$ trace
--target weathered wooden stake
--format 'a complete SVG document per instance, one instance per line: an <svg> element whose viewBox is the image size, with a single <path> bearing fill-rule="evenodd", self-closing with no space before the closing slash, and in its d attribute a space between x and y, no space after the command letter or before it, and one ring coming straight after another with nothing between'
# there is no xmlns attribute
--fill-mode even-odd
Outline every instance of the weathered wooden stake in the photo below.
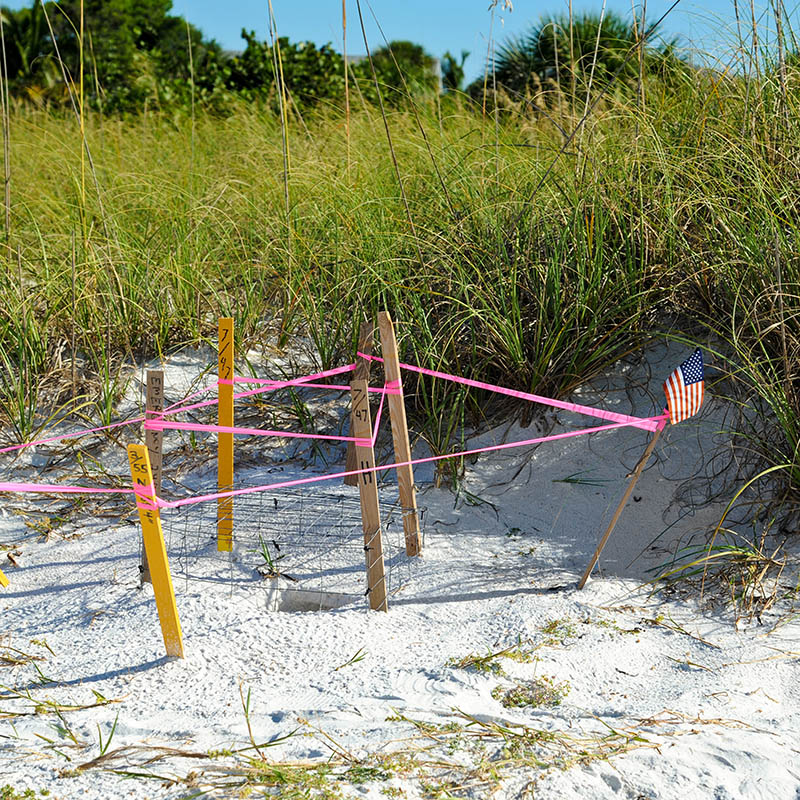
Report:
<svg viewBox="0 0 800 800"><path fill-rule="evenodd" d="M9 581L1 569L0 572L0 586L4 587L8 587L9 585Z"/></svg>
<svg viewBox="0 0 800 800"><path fill-rule="evenodd" d="M396 468L407 555L413 556L421 554L420 529L412 465L406 462L411 462L411 451L404 400L397 344L391 317L387 311L378 313L378 320L386 383L395 387L399 393L387 395L394 447L395 463L404 464Z"/></svg>
<svg viewBox="0 0 800 800"><path fill-rule="evenodd" d="M373 341L373 324L364 321L361 325L357 350L371 356ZM353 373L353 380L361 380L369 382L371 361L356 355L356 367ZM357 460L354 442L348 442L346 454L346 471L350 472L357 469ZM359 482L359 475L346 475L343 482L347 485L356 486Z"/></svg>
<svg viewBox="0 0 800 800"><path fill-rule="evenodd" d="M145 442L148 452L153 479L153 485L156 496L161 496L162 455L163 431L145 429ZM164 402L164 372L159 370L148 370L146 374L146 419L154 418L152 412L158 412L163 410ZM143 546L142 555L142 562L140 566L140 583L152 583L146 551Z"/></svg>
<svg viewBox="0 0 800 800"><path fill-rule="evenodd" d="M218 326L218 425L230 427L234 425L234 352L233 343L234 339L233 318L219 318ZM234 435L230 433L218 433L218 492L231 491L234 481ZM233 548L233 524L234 504L232 496L218 499L217 543L218 551L230 552Z"/></svg>
<svg viewBox="0 0 800 800"><path fill-rule="evenodd" d="M163 535L159 510L154 501L153 478L146 446L133 444L127 447L133 484L136 492L136 503L142 528L144 545L150 566L156 605L167 655L183 658L184 654L182 640L182 635Z"/></svg>
<svg viewBox="0 0 800 800"><path fill-rule="evenodd" d="M584 587L606 544L623 511L626 504L638 480L645 465L653 451L663 429L661 425L654 433L642 457L633 471L631 480L627 489L593 555L578 585L579 590Z"/></svg>
<svg viewBox="0 0 800 800"><path fill-rule="evenodd" d="M387 589L385 577L377 479L376 472L365 472L358 475L366 562L369 601L371 609L388 611ZM375 465L374 451L370 442L372 435L372 425L366 380L351 381L352 414L351 419L351 429L354 436L364 440L364 445L356 444L357 469L374 469Z"/></svg>

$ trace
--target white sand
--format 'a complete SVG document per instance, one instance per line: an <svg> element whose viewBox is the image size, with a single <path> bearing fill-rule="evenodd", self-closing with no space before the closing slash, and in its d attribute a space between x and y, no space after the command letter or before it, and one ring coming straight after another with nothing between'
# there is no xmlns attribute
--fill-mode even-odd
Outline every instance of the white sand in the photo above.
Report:
<svg viewBox="0 0 800 800"><path fill-rule="evenodd" d="M198 752L246 747L251 743L239 693L250 694L250 724L257 743L299 732L263 753L272 760L327 759L335 749L374 767L378 755L434 745L408 719L453 726L421 760L459 765L450 772L434 765L407 772L395 765L385 780L332 782L345 797L433 797L418 774L465 785L455 796L513 798L534 787L536 798L800 798L798 624L782 604L755 621L734 626L731 610L704 611L691 600L652 594L641 582L677 546L718 518L720 507L705 509L674 503L675 492L702 467L717 433L713 405L701 420L667 429L657 450L658 462L646 471L592 579L583 592L574 588L648 438L645 432L626 430L483 456L468 466L459 494L431 487L432 468L419 468L420 502L426 507L424 555L396 578L389 613L367 612L363 599L329 612L267 612L268 589L284 579L263 579L253 570L252 543L240 542L233 561L208 549L189 563L173 540L171 558L186 653L185 660L165 660L151 588L138 589L138 529L127 520L87 517L84 525L63 527L44 541L14 512L0 520L0 543L17 545L19 568L2 561L12 586L0 592L0 644L44 657L34 664L0 668L0 787L47 789L55 798L186 797L221 780L215 769L234 760L170 758L142 766L162 746ZM494 723L520 733L524 726L590 741L538 754L541 761L575 760L567 769L502 761L500 736L473 736ZM658 413L660 379L683 355L654 351L651 390L615 391L644 377L635 368L603 387L602 402L588 389L575 397L641 415ZM493 689L545 678L562 689L561 705L507 708L491 695ZM262 452L253 467L253 448L240 477L253 485L302 472L290 448ZM517 641L530 660L493 659L506 674L458 668L451 661L512 647ZM34 713L37 702L96 703L96 693L119 703L62 713L80 747L76 746L54 713ZM195 786L122 778L110 768L177 777L200 772ZM97 758L116 718L109 762L73 777L63 772ZM625 751L608 759L576 758L576 752L624 742L613 731L629 736ZM479 436L471 443L530 437L533 429L510 428ZM168 368L168 387L198 370L191 357ZM107 447L102 460L110 471L124 476L124 452ZM17 481L28 459L5 464L0 479ZM214 463L182 477L188 486L200 486ZM342 555L344 567L360 577L358 550ZM495 762L495 773L473 771L482 759ZM574 416L564 413L549 422L574 426ZM233 789L216 790L210 796L238 796ZM394 495L389 478L382 497Z"/></svg>

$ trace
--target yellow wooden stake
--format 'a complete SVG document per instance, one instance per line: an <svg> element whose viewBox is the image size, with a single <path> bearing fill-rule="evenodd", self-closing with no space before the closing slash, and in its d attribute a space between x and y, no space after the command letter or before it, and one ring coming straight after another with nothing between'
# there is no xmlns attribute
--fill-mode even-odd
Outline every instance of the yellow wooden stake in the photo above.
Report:
<svg viewBox="0 0 800 800"><path fill-rule="evenodd" d="M167 655L183 658L184 654L181 630L162 529L159 510L154 501L153 478L146 446L132 444L127 447L133 484L136 494L136 503L139 513L145 549L150 567L151 576L158 614Z"/></svg>
<svg viewBox="0 0 800 800"><path fill-rule="evenodd" d="M368 584L368 596L371 609L388 611L388 606L383 553L378 491L376 473L372 471L358 475ZM374 469L375 461L373 448L369 442L372 436L371 419L366 380L351 381L352 415L351 429L355 437L365 440L364 446L356 444L357 469Z"/></svg>
<svg viewBox="0 0 800 800"><path fill-rule="evenodd" d="M358 351L371 356L373 341L373 323L365 322L361 324L358 346ZM353 380L361 380L369 382L371 361L356 355L356 367L353 373ZM346 454L346 471L350 472L357 470L357 461L354 442L348 442ZM347 475L343 480L344 484L354 486L359 484L359 475Z"/></svg>
<svg viewBox="0 0 800 800"><path fill-rule="evenodd" d="M392 320L388 312L379 312L378 319L385 376L386 382L393 385L400 393L388 394L387 399L390 415L395 457L395 463L403 464L396 469L407 556L415 556L421 554L420 529L412 466L406 462L411 462L411 451L404 400L396 339Z"/></svg>
<svg viewBox="0 0 800 800"><path fill-rule="evenodd" d="M4 587L8 587L9 585L9 581L1 569L0 572L0 586Z"/></svg>
<svg viewBox="0 0 800 800"><path fill-rule="evenodd" d="M234 427L234 350L233 345L234 339L233 318L220 318L218 322L218 386L218 426ZM234 476L234 435L230 433L218 433L218 492L233 490ZM218 499L217 541L218 551L230 552L233 548L233 521L234 505L232 496Z"/></svg>
<svg viewBox="0 0 800 800"><path fill-rule="evenodd" d="M161 496L162 455L163 431L145 429L145 442L148 452L153 479L153 485L156 496ZM148 370L146 376L146 418L154 417L150 412L162 411L164 404L164 372L159 370ZM140 579L142 584L146 582L152 583L146 552L143 548Z"/></svg>

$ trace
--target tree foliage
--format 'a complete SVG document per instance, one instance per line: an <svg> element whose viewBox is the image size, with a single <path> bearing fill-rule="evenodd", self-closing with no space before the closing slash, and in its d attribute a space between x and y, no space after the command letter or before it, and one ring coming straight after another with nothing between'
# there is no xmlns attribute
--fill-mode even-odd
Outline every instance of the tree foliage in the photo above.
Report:
<svg viewBox="0 0 800 800"><path fill-rule="evenodd" d="M457 91L461 89L465 75L464 64L470 53L466 50L462 50L460 60L456 59L449 51L446 51L442 58L442 80L443 88L447 91Z"/></svg>
<svg viewBox="0 0 800 800"><path fill-rule="evenodd" d="M585 13L574 17L571 22L566 14L545 17L522 36L510 39L500 47L490 68L499 87L516 96L534 92L544 85L556 83L565 91L585 91L590 81L596 86L604 86L611 78L632 79L638 76L640 67L637 51L641 33L631 21L613 11L603 14ZM645 43L642 49L644 73L650 74L679 69L683 64L676 54L676 40L656 46ZM470 92L475 95L483 90L483 79L470 85Z"/></svg>
<svg viewBox="0 0 800 800"><path fill-rule="evenodd" d="M228 54L182 18L171 15L172 0L84 0L83 41L80 35L80 0L63 0L59 3L34 0L30 7L17 11L2 8L9 83L12 93L41 105L68 103L68 88L75 88L83 64L85 97L90 106L112 113L137 111L145 107L172 107L186 105L193 100L219 109L232 99L274 101L281 83L291 102L304 105L343 102L345 74L343 57L329 45L318 47L308 42L293 43L282 37L275 44L258 40L253 32L241 31L245 46L239 54ZM402 40L376 50L372 56L381 90L388 103L402 104L409 93L439 89L434 59L419 45ZM348 64L349 77L367 102L377 101L375 83L367 59ZM59 62L53 40L58 47Z"/></svg>
<svg viewBox="0 0 800 800"><path fill-rule="evenodd" d="M439 77L435 69L435 59L419 45L405 40L391 41L387 46L376 49L372 54L372 60L380 81L391 93L398 92L402 94L409 90L413 92L426 91L438 91Z"/></svg>

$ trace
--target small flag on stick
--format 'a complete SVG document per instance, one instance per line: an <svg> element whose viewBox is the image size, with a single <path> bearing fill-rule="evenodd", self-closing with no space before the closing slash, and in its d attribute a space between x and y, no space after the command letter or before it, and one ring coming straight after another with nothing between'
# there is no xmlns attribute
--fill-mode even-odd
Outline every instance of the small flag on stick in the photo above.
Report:
<svg viewBox="0 0 800 800"><path fill-rule="evenodd" d="M704 370L702 354L699 348L679 366L665 381L664 386L671 423L676 424L696 414L702 405L704 394Z"/></svg>

